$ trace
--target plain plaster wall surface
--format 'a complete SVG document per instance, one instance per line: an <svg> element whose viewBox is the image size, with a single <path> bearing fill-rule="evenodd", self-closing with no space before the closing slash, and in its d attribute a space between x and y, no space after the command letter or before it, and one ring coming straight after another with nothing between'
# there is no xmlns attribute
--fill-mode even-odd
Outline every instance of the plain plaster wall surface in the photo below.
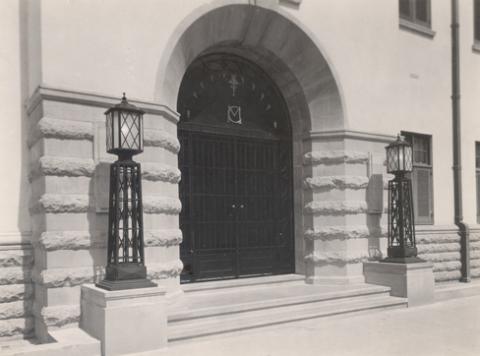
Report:
<svg viewBox="0 0 480 356"><path fill-rule="evenodd" d="M371 0L368 6L359 1L303 1L299 7L278 5L278 1L259 1L258 5L278 12L300 26L318 47L326 59L334 75L342 97L345 117L345 128L393 135L402 130L432 135L434 186L434 195L443 199L434 199L435 224L450 224L453 218L453 198L451 130L451 103L450 1L432 3L432 28L436 35L432 38L399 28L398 5L396 1ZM162 102L162 97L156 97L164 68L175 42L191 23L202 15L216 8L232 4L249 5L249 1L236 0L218 1L194 0L186 1L137 1L129 0L96 2L92 1L70 2L51 0L41 3L41 52L42 82L54 86L116 95L123 91L135 98ZM479 71L478 55L471 50L472 27L471 2L461 2L462 69L464 130L465 143L463 163L465 167L464 180L466 191L474 191L473 152L473 141L480 138L469 127L475 124L475 103L473 99L479 91L478 82L472 74ZM466 220L475 222L474 194L469 194L465 199ZM175 109L174 101L165 103Z"/></svg>
<svg viewBox="0 0 480 356"><path fill-rule="evenodd" d="M463 191L464 221L474 225L477 221L477 205L476 191L475 164L475 142L480 142L480 51L476 51L472 50L474 29L473 16L473 1L461 2L459 11L460 25L460 55L461 77L461 99L462 135L462 169Z"/></svg>
<svg viewBox="0 0 480 356"><path fill-rule="evenodd" d="M2 137L0 144L0 150L3 158L0 181L0 194L2 198L0 202L0 243L4 239L20 241L22 235L27 239L30 228L28 206L28 196L29 186L26 173L28 167L26 138L26 117L22 100L26 97L25 58L26 49L25 44L26 35L24 31L26 24L26 18L25 13L20 14L22 5L16 0L0 1L0 130Z"/></svg>

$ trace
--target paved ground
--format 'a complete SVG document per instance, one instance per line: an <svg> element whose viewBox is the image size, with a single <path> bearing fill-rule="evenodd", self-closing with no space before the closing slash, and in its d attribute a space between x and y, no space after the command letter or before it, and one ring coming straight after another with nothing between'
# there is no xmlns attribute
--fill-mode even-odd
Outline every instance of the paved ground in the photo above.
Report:
<svg viewBox="0 0 480 356"><path fill-rule="evenodd" d="M422 307L375 312L361 315L326 319L318 319L247 331L241 333L218 336L192 342L174 345L162 352L140 354L144 356L198 356L307 356L366 355L431 356L458 355L467 356L480 355L480 296L449 300Z"/></svg>

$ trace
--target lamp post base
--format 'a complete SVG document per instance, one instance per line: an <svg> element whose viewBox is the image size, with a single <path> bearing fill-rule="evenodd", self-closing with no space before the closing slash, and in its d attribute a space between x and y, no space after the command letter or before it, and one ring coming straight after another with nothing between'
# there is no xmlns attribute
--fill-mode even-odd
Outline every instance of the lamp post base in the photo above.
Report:
<svg viewBox="0 0 480 356"><path fill-rule="evenodd" d="M96 284L97 287L108 290L117 290L141 288L154 287L158 285L156 284L146 278L146 268L143 264L135 263L121 263L114 265L107 265L105 279Z"/></svg>
<svg viewBox="0 0 480 356"><path fill-rule="evenodd" d="M156 287L158 285L147 279L118 280L112 281L105 279L95 284L95 286L103 289L111 291L131 289Z"/></svg>
<svg viewBox="0 0 480 356"><path fill-rule="evenodd" d="M363 265L364 274L366 283L387 286L391 288L391 295L408 299L408 306L410 307L434 302L434 285L433 264L428 262L416 263L390 263L383 261L381 262L364 262Z"/></svg>
<svg viewBox="0 0 480 356"><path fill-rule="evenodd" d="M159 350L167 346L167 317L165 301L166 290L161 287L146 288L112 291L108 291L85 283L81 288L81 303L82 309L80 325L87 333L101 341L102 355L112 356L155 351L162 354Z"/></svg>

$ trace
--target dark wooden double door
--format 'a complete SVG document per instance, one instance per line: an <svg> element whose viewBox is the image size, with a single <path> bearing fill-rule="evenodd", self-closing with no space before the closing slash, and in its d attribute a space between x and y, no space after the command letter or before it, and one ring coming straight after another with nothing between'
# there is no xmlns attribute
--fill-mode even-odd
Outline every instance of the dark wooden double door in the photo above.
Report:
<svg viewBox="0 0 480 356"><path fill-rule="evenodd" d="M179 223L183 233L183 241L181 245L181 257L184 267L181 277L182 282L232 278L248 276L290 273L294 270L291 152L290 142L278 139L245 137L185 130L178 130L181 149L179 156L179 163L182 174L180 186L180 196L182 203L182 210Z"/></svg>

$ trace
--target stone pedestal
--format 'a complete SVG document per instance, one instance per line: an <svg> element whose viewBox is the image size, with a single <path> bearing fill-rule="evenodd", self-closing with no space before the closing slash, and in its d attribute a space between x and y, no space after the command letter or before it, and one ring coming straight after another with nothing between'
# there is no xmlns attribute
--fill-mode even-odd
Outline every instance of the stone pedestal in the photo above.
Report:
<svg viewBox="0 0 480 356"><path fill-rule="evenodd" d="M81 327L92 336L100 340L102 345L102 355L117 355L161 349L167 345L167 320L165 302L165 289L160 287L109 291L101 289L93 285L83 285L81 303Z"/></svg>
<svg viewBox="0 0 480 356"><path fill-rule="evenodd" d="M366 262L363 264L365 280L366 283L381 285L391 287L391 295L394 296L408 298L408 307L431 303L434 301L434 284L433 265L428 262L406 263L372 262Z"/></svg>

